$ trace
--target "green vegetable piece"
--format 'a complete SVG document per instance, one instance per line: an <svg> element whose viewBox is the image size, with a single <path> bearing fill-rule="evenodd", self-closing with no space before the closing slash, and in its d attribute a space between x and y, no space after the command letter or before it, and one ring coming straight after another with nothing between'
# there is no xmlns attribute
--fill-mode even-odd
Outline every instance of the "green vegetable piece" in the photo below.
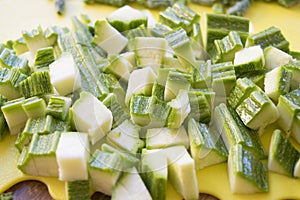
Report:
<svg viewBox="0 0 300 200"><path fill-rule="evenodd" d="M159 1L153 0L137 0L137 3L142 5L148 8L153 8L155 9L160 8L164 8L172 6L174 4L175 0L163 0Z"/></svg>
<svg viewBox="0 0 300 200"><path fill-rule="evenodd" d="M2 194L1 193L0 198L2 200L13 200L13 192L6 192Z"/></svg>
<svg viewBox="0 0 300 200"><path fill-rule="evenodd" d="M114 129L108 133L107 138L108 143L114 147L124 150L134 155L140 150L144 147L144 141L140 139L140 135L141 127L135 124L129 120L125 120L124 122Z"/></svg>
<svg viewBox="0 0 300 200"><path fill-rule="evenodd" d="M187 115L187 119L193 118L197 120L198 121L205 123L209 123L210 122L211 114L211 109L212 109L211 105L205 95L200 91L188 91L189 101L191 109L191 110L188 116Z"/></svg>
<svg viewBox="0 0 300 200"><path fill-rule="evenodd" d="M182 28L188 33L192 30L193 24L199 22L200 18L200 16L195 12L183 4L178 2L171 7L169 7L164 11L159 13L158 22L159 22L168 26L172 28L173 29Z"/></svg>
<svg viewBox="0 0 300 200"><path fill-rule="evenodd" d="M285 52L289 52L289 43L284 36L279 28L272 26L258 33L252 34L247 38L246 47L258 45L263 49L264 49L269 46L273 46Z"/></svg>
<svg viewBox="0 0 300 200"><path fill-rule="evenodd" d="M24 127L28 118L22 107L23 102L24 104L25 99L23 98L13 100L5 102L1 108L2 111L6 121L11 135L14 135L19 133Z"/></svg>
<svg viewBox="0 0 300 200"><path fill-rule="evenodd" d="M251 5L251 0L243 0L235 2L235 4L227 9L226 14L240 16L242 16L247 12Z"/></svg>
<svg viewBox="0 0 300 200"><path fill-rule="evenodd" d="M51 64L54 60L55 62L54 51L53 47L46 47L44 48L38 49L35 56L34 65L36 69L34 70L48 70L49 68L49 64Z"/></svg>
<svg viewBox="0 0 300 200"><path fill-rule="evenodd" d="M182 145L186 147L187 149L189 146L189 139L186 132L185 127L181 126L177 129L171 129L163 127L164 128L152 128L147 130L146 137L146 141L145 141L147 150L148 149L161 149L172 146Z"/></svg>
<svg viewBox="0 0 300 200"><path fill-rule="evenodd" d="M28 64L28 60L27 59L23 59L17 56L9 49L6 48L1 52L0 57L0 66L3 68L7 68L9 69L14 68L19 69L21 73L25 74L29 74L30 73L30 69Z"/></svg>
<svg viewBox="0 0 300 200"><path fill-rule="evenodd" d="M225 63L220 63L211 65L212 83L212 87L218 97L227 97L232 89L235 85L236 79L236 74L232 62L223 62Z"/></svg>
<svg viewBox="0 0 300 200"><path fill-rule="evenodd" d="M236 109L241 103L243 101L254 91L256 91L260 90L257 85L252 82L249 78L245 77L246 78L241 78L237 79L235 87L231 91L227 100L229 105L234 109Z"/></svg>
<svg viewBox="0 0 300 200"><path fill-rule="evenodd" d="M239 34L235 31L231 31L227 36L220 40L215 40L214 42L214 46L212 52L214 52L212 55L212 59L214 63L224 62L233 61L234 59L235 53L243 49L243 45L240 38Z"/></svg>
<svg viewBox="0 0 300 200"><path fill-rule="evenodd" d="M292 131L292 127L298 113L300 113L300 89L297 89L287 94L279 96L278 101L277 107L279 114L279 116L278 123L282 130L288 135L292 135L297 140L295 141L300 141L298 135L297 137L297 132Z"/></svg>
<svg viewBox="0 0 300 200"><path fill-rule="evenodd" d="M246 77L250 75L254 75L264 73L265 69L265 60L264 56L263 51L259 46L254 46L246 48L245 48L238 52L236 52L234 59L234 67L237 77Z"/></svg>
<svg viewBox="0 0 300 200"><path fill-rule="evenodd" d="M222 103L215 108L214 123L224 142L228 151L236 144L241 144L244 148L249 150L259 158L266 158L266 153L262 144L260 140L259 135L257 132L247 128L240 119L236 112L234 110Z"/></svg>
<svg viewBox="0 0 300 200"><path fill-rule="evenodd" d="M0 71L0 93L5 96L8 100L11 100L16 99L21 97L21 95L19 91L19 86L20 82L21 82L27 78L27 77L25 74L21 73L19 69L13 68L10 69L6 68L1 68Z"/></svg>
<svg viewBox="0 0 300 200"><path fill-rule="evenodd" d="M56 118L60 120L65 121L68 116L69 109L71 105L72 101L70 98L59 96L51 96L48 103L46 110L46 114L49 115L51 115Z"/></svg>
<svg viewBox="0 0 300 200"><path fill-rule="evenodd" d="M122 170L127 172L129 170L133 167L138 167L139 163L140 163L140 159L125 151L114 147L108 144L104 143L101 147L101 150L105 152L111 153L115 153L119 155L122 161Z"/></svg>
<svg viewBox="0 0 300 200"><path fill-rule="evenodd" d="M126 4L126 0L84 0L85 3L90 4L98 3L101 4L107 4L113 6L120 7L125 5Z"/></svg>
<svg viewBox="0 0 300 200"><path fill-rule="evenodd" d="M240 36L242 43L245 44L247 38L249 33L250 22L249 19L243 17L230 15L220 14L216 14L208 13L205 15L206 19L206 28L207 26L206 35L206 44L205 42L207 52L210 54L212 49L214 45L214 40L219 39L221 39L228 35L230 31L236 31Z"/></svg>
<svg viewBox="0 0 300 200"><path fill-rule="evenodd" d="M86 200L90 199L90 185L89 180L75 180L73 181L68 181L64 184L66 184L66 190L67 199L70 200L77 200L79 199Z"/></svg>
<svg viewBox="0 0 300 200"><path fill-rule="evenodd" d="M275 105L274 104L264 92L260 91L255 91L250 94L250 96L245 99L236 109L236 111L245 125L250 128L256 130L260 129L261 130L267 126L268 125L274 122L279 118L279 114L277 109Z"/></svg>
<svg viewBox="0 0 300 200"><path fill-rule="evenodd" d="M201 5L206 6L211 6L215 4L216 0L191 0L191 2Z"/></svg>
<svg viewBox="0 0 300 200"><path fill-rule="evenodd" d="M50 81L50 75L49 71L41 71L39 72L35 72L31 74L32 75L28 77L24 80L19 83L19 87L21 95L27 98L35 96L38 96L53 93L53 87Z"/></svg>
<svg viewBox="0 0 300 200"><path fill-rule="evenodd" d="M177 57L178 61L185 67L183 68L189 68L190 66L194 66L196 61L195 60L194 52L193 51L190 40L186 32L183 28L178 28L168 32L165 36L165 37L168 42L169 46L173 49L174 53Z"/></svg>
<svg viewBox="0 0 300 200"><path fill-rule="evenodd" d="M109 23L120 32L128 31L128 30L136 28L140 26L141 25L147 26L147 16L142 12L127 5L126 5L122 7L109 14L106 18Z"/></svg>
<svg viewBox="0 0 300 200"><path fill-rule="evenodd" d="M15 41L14 40L13 48L16 53L16 55L19 55L24 53L28 51L29 51L29 50L23 37L20 38Z"/></svg>
<svg viewBox="0 0 300 200"><path fill-rule="evenodd" d="M91 178L92 188L96 191L102 192L103 193L107 195L111 195L112 194L112 190L120 176L122 172L122 160L118 153L110 153L101 151L97 149L93 154L90 159L88 165L89 172L91 176Z"/></svg>
<svg viewBox="0 0 300 200"><path fill-rule="evenodd" d="M47 30L44 31L41 26L36 27L38 28L33 29L30 31L26 31L22 33L22 35L25 41L28 48L34 56L38 49L51 46L57 41L58 35L57 33Z"/></svg>
<svg viewBox="0 0 300 200"><path fill-rule="evenodd" d="M170 70L167 76L167 80L165 85L165 89L164 96L165 101L169 101L173 99L178 95L180 90L184 90L188 91L189 90L191 86L190 82L191 78L191 74L181 72Z"/></svg>
<svg viewBox="0 0 300 200"><path fill-rule="evenodd" d="M161 200L166 199L167 191L168 165L166 156L164 155L163 154L161 150L152 150L144 149L142 150L141 159L141 170L140 174L142 179L151 195L152 199L154 199Z"/></svg>
<svg viewBox="0 0 300 200"><path fill-rule="evenodd" d="M264 89L266 94L275 102L277 102L280 95L282 95L286 94L290 91L292 76L292 72L289 71L282 66L280 67L278 67L266 73L265 78L264 85L265 85Z"/></svg>
<svg viewBox="0 0 300 200"><path fill-rule="evenodd" d="M289 139L284 136L282 131L278 129L277 129L273 132L270 144L269 153L268 166L269 170L278 173L288 176L292 177L295 165L299 158L299 153L293 146L289 140Z"/></svg>
<svg viewBox="0 0 300 200"><path fill-rule="evenodd" d="M295 89L299 88L300 82L300 60L294 60L290 62L287 64L283 66L290 71L291 71L292 75L291 86L291 90L295 90Z"/></svg>
<svg viewBox="0 0 300 200"><path fill-rule="evenodd" d="M189 99L187 91L183 90L180 90L176 98L169 102L168 103L171 109L168 117L166 127L171 128L179 128L183 123L186 118L190 112L191 111L191 107L189 101Z"/></svg>
<svg viewBox="0 0 300 200"><path fill-rule="evenodd" d="M206 126L208 125L201 123L192 118L188 122L188 134L190 143L190 147L191 155L195 161L196 169L201 169L213 165L221 163L226 161L228 153L222 139L218 134L217 131L211 130Z"/></svg>
<svg viewBox="0 0 300 200"><path fill-rule="evenodd" d="M45 116L46 112L46 104L44 99L35 96L27 99L26 99L22 105L22 107L24 111L28 117L29 118L36 118Z"/></svg>
<svg viewBox="0 0 300 200"><path fill-rule="evenodd" d="M249 151L239 144L237 144L231 148L229 153L228 160L228 169L229 177L231 192L235 193L246 194L262 192L268 192L269 190L268 175L268 171L266 166L254 155Z"/></svg>
<svg viewBox="0 0 300 200"><path fill-rule="evenodd" d="M114 200L122 199L125 196L131 199L138 199L151 200L152 198L143 181L138 172L136 168L132 167L128 172L124 172L113 189L111 199Z"/></svg>
<svg viewBox="0 0 300 200"><path fill-rule="evenodd" d="M211 64L208 62L203 62L197 61L195 67L193 68L192 77L192 87L195 88L210 88L211 86L212 77L211 70Z"/></svg>
<svg viewBox="0 0 300 200"><path fill-rule="evenodd" d="M287 64L292 61L292 56L285 52L273 46L269 46L264 49L265 65L265 67L269 70L271 70L277 67L279 67L283 65Z"/></svg>
<svg viewBox="0 0 300 200"><path fill-rule="evenodd" d="M293 6L299 3L299 0L277 0L277 1L279 4L280 5L288 8Z"/></svg>
<svg viewBox="0 0 300 200"><path fill-rule="evenodd" d="M110 73L116 76L116 78L120 79L120 78L125 81L128 81L130 74L133 69L133 67L129 61L122 57L118 55L109 55L108 59L110 64L105 67L101 69L106 73Z"/></svg>
<svg viewBox="0 0 300 200"><path fill-rule="evenodd" d="M60 137L60 132L55 132L55 133L44 135L34 134L30 143L28 147L23 148L20 158L17 164L18 169L19 169L24 173L31 175L38 176L43 176L58 177L58 165L56 159L56 151Z"/></svg>

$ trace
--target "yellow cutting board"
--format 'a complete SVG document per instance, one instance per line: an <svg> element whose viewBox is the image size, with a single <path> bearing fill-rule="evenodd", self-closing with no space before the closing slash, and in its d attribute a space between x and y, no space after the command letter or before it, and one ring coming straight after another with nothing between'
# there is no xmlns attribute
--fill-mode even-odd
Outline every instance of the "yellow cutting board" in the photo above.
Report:
<svg viewBox="0 0 300 200"><path fill-rule="evenodd" d="M81 14L86 14L93 20L102 19L117 8L103 5L86 5L78 0L66 0L66 8L64 17L56 14L53 1L41 0L0 0L0 43L4 42L10 39L13 40L19 38L23 30L31 30L39 25L46 27L55 25L71 27L70 16L78 16ZM221 199L228 200L243 200L252 199L263 200L286 199L300 199L300 180L269 172L270 192L262 194L244 195L238 195L230 193L226 164L221 164L200 170L197 173L199 184L199 191L205 193L211 194ZM275 26L281 29L286 38L290 43L291 50L296 50L300 51L300 4L289 9L278 6L276 3L266 3L258 1L253 3L246 15L252 21L255 32L263 30L271 26ZM59 181L55 178L36 177L24 175L15 167L20 153L13 147L16 136L7 136L4 140L0 142L0 194L16 183L26 180L38 180L46 184L50 193L54 199L65 199L64 182ZM190 5L191 8L202 16L204 12L211 12L211 8L194 5ZM271 126L262 137L265 147L268 148L271 132L275 127ZM167 199L182 199L169 184ZM153 15L157 18L158 10L152 10ZM138 6L134 7L143 8Z"/></svg>

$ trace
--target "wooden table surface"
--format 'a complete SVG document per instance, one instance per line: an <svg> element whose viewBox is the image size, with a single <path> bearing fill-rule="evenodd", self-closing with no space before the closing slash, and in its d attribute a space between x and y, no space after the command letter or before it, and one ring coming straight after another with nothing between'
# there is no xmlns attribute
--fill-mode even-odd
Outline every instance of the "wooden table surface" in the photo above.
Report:
<svg viewBox="0 0 300 200"><path fill-rule="evenodd" d="M51 196L49 195L48 190L45 184L42 183L37 181L26 181L19 183L9 189L8 192L13 192L13 199L16 200L52 200ZM91 199L94 200L110 200L110 197L104 195L99 193L95 193L92 197ZM205 194L200 194L199 196L199 200L218 200L218 199L212 196Z"/></svg>

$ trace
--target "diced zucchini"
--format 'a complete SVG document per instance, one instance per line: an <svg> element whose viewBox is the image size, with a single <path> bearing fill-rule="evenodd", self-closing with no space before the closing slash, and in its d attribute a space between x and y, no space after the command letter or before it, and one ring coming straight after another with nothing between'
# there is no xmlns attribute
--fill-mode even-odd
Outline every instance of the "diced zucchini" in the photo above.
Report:
<svg viewBox="0 0 300 200"><path fill-rule="evenodd" d="M183 126L182 126L177 129L161 128L156 128L148 129L146 135L146 148L149 149L160 149L165 148L171 146L184 145L187 149L189 146L189 139L185 129Z"/></svg>
<svg viewBox="0 0 300 200"><path fill-rule="evenodd" d="M89 145L88 136L86 133L76 132L62 132L58 144L56 151L56 158L58 163L59 171L59 180L65 181L84 180L88 180L88 171L87 164L89 157Z"/></svg>
<svg viewBox="0 0 300 200"><path fill-rule="evenodd" d="M264 86L264 90L267 95L275 102L277 102L280 95L282 95L286 94L290 91L292 76L292 72L289 71L282 66L275 68L265 74Z"/></svg>
<svg viewBox="0 0 300 200"><path fill-rule="evenodd" d="M117 54L121 52L126 46L128 42L128 39L122 35L121 34L121 33L112 26L105 20L97 20L95 23L95 35L92 41L92 42L96 44L106 51L109 54Z"/></svg>
<svg viewBox="0 0 300 200"><path fill-rule="evenodd" d="M156 78L156 75L150 66L145 68L139 69L133 71L130 76L129 78L128 85L125 98L125 102L127 106L131 105L129 103L132 95L135 94L140 94L148 96L151 95L152 87L154 82Z"/></svg>
<svg viewBox="0 0 300 200"><path fill-rule="evenodd" d="M227 97L234 86L236 81L236 74L234 68L234 67L231 62L225 62L223 63L214 64L211 66L212 80L212 86L213 90L216 94L217 97Z"/></svg>
<svg viewBox="0 0 300 200"><path fill-rule="evenodd" d="M229 105L234 109L239 106L241 102L245 100L253 91L257 91L260 90L257 85L254 84L251 80L246 77L245 78L241 78L237 79L236 84L232 91L231 91L229 96L227 100Z"/></svg>
<svg viewBox="0 0 300 200"><path fill-rule="evenodd" d="M297 115L300 111L300 89L298 89L284 95L279 96L277 107L279 114L279 116L278 123L282 130L284 130L289 136L290 134L294 135L296 140L300 142L299 137L296 132L292 131L292 126Z"/></svg>
<svg viewBox="0 0 300 200"><path fill-rule="evenodd" d="M230 31L236 31L239 33L242 42L244 45L249 33L250 21L249 19L243 17L230 15L220 14L216 14L208 13L205 15L206 25L206 44L205 42L207 52L210 54L214 44L214 40L219 39L221 39L228 35Z"/></svg>
<svg viewBox="0 0 300 200"><path fill-rule="evenodd" d="M31 74L32 75L28 77L19 83L19 88L21 95L25 97L26 98L42 95L49 94L53 93L53 87L50 80L50 72L48 71L38 71L40 72L35 72Z"/></svg>
<svg viewBox="0 0 300 200"><path fill-rule="evenodd" d="M187 72L191 71L191 66L186 66L182 65L178 58L174 57L173 58L173 54L172 56L165 56L163 63L163 67L165 68L161 68L158 70L158 74L161 69L169 68L167 69L172 68L173 68L180 71Z"/></svg>
<svg viewBox="0 0 300 200"><path fill-rule="evenodd" d="M158 79L157 81L155 81L153 85L152 90L151 96L154 96L158 99L162 101L164 101L164 96L165 86L158 83Z"/></svg>
<svg viewBox="0 0 300 200"><path fill-rule="evenodd" d="M28 52L28 50L29 50L23 37L20 37L20 38L15 41L14 40L13 48L16 53L16 55L20 55L26 52Z"/></svg>
<svg viewBox="0 0 300 200"><path fill-rule="evenodd" d="M38 49L36 53L35 58L34 64L35 70L48 70L48 66L55 60L54 52L54 48L52 47L43 47L45 48Z"/></svg>
<svg viewBox="0 0 300 200"><path fill-rule="evenodd" d="M75 125L77 130L81 132L87 132L89 136L90 141L94 144L102 138L111 130L113 117L111 111L100 101L94 96L90 93L86 92L80 92L80 98L73 104L72 109L73 117Z"/></svg>
<svg viewBox="0 0 300 200"><path fill-rule="evenodd" d="M193 118L197 120L198 121L205 123L210 123L211 113L212 108L210 102L209 104L208 100L202 92L196 91L189 91L188 93L191 110L188 116L187 115L187 119Z"/></svg>
<svg viewBox="0 0 300 200"><path fill-rule="evenodd" d="M128 152L132 154L136 154L138 151L144 147L144 141L140 139L140 135L141 127L133 123L129 120L125 120L124 122L114 129L108 133L107 138L106 138L109 144L115 147L119 148Z"/></svg>
<svg viewBox="0 0 300 200"><path fill-rule="evenodd" d="M28 60L15 55L10 49L6 48L0 52L0 67L4 68L8 68L9 69L14 68L19 69L21 73L28 74L30 73L30 69L28 64Z"/></svg>
<svg viewBox="0 0 300 200"><path fill-rule="evenodd" d="M188 35L190 39L191 44L193 52L194 55L196 59L201 60L205 60L208 58L208 54L206 52L204 48L202 32L201 27L199 22L195 23L194 22L192 30L190 31Z"/></svg>
<svg viewBox="0 0 300 200"><path fill-rule="evenodd" d="M214 63L224 62L228 62L229 61L233 62L235 55L235 53L243 49L243 45L242 43L239 35L238 32L234 31L230 31L228 35L225 37L219 40L218 39L214 41L214 46L212 52L213 52L212 59Z"/></svg>
<svg viewBox="0 0 300 200"><path fill-rule="evenodd" d="M35 55L36 51L41 48L52 46L56 41L58 36L57 33L51 32L46 30L44 31L41 26L36 27L38 28L33 29L29 32L23 32L22 35L25 41L28 48L33 55Z"/></svg>
<svg viewBox="0 0 300 200"><path fill-rule="evenodd" d="M293 121L291 130L292 134L291 134L294 139L295 137L295 139L299 144L300 142L300 112L298 112L296 116L295 116Z"/></svg>
<svg viewBox="0 0 300 200"><path fill-rule="evenodd" d="M139 163L140 163L140 159L135 156L121 149L116 148L108 144L104 143L101 147L101 150L105 152L111 153L115 153L118 154L122 161L122 169L123 171L127 171L131 169L133 167L138 167Z"/></svg>
<svg viewBox="0 0 300 200"><path fill-rule="evenodd" d="M273 46L269 46L264 49L265 65L265 67L269 70L271 70L277 67L279 67L283 65L288 64L291 60L292 62L292 56L281 50Z"/></svg>
<svg viewBox="0 0 300 200"><path fill-rule="evenodd" d="M217 131L209 130L206 124L199 123L195 119L191 118L188 123L188 133L190 144L190 149L191 155L195 162L196 169L201 169L206 167L224 162L227 160L227 151L223 141Z"/></svg>
<svg viewBox="0 0 300 200"><path fill-rule="evenodd" d="M148 8L162 8L172 6L174 4L174 0L163 0L159 1L153 0L137 0L137 4L138 3Z"/></svg>
<svg viewBox="0 0 300 200"><path fill-rule="evenodd" d="M167 76L166 85L165 83L164 99L165 101L169 101L173 99L178 95L180 90L184 90L188 91L190 89L191 85L190 83L191 75L187 73L184 73L176 71L170 70Z"/></svg>
<svg viewBox="0 0 300 200"><path fill-rule="evenodd" d="M187 68L190 66L194 66L196 61L195 58L192 48L190 40L185 30L181 28L177 28L179 29L175 29L165 34L165 37L168 42L169 46L171 47L180 63L186 68Z"/></svg>
<svg viewBox="0 0 300 200"><path fill-rule="evenodd" d="M300 60L294 60L288 63L289 64L284 65L285 68L292 72L292 79L291 86L291 90L295 90L295 89L299 88L300 84Z"/></svg>
<svg viewBox="0 0 300 200"><path fill-rule="evenodd" d="M249 97L244 100L236 109L236 111L245 125L250 128L255 130L262 129L268 125L274 122L279 118L279 114L277 109L275 105L274 104L264 92L260 91L255 91L251 93Z"/></svg>
<svg viewBox="0 0 300 200"><path fill-rule="evenodd" d="M254 46L246 48L245 48L235 53L234 62L234 67L237 77L244 77L252 74L259 73L263 72L265 69L265 61L263 51L259 46Z"/></svg>
<svg viewBox="0 0 300 200"><path fill-rule="evenodd" d="M209 62L205 62L197 61L193 69L192 74L192 87L195 88L210 88L211 86L212 77L211 70L211 63Z"/></svg>
<svg viewBox="0 0 300 200"><path fill-rule="evenodd" d="M228 151L236 144L240 144L254 154L259 158L265 158L266 154L259 137L258 133L246 127L245 126L235 111L229 107L222 103L215 108L214 123L224 142Z"/></svg>
<svg viewBox="0 0 300 200"><path fill-rule="evenodd" d="M133 67L129 61L128 61L124 58L118 55L110 55L108 59L109 59L109 65L108 65L103 69L102 70L107 73L111 73L115 75L118 78L120 78L126 81L128 81L130 74L133 69Z"/></svg>
<svg viewBox="0 0 300 200"><path fill-rule="evenodd" d="M34 134L30 143L29 147L24 148L22 152L19 160L17 166L22 172L30 175L37 176L43 176L58 177L59 172L58 165L56 157L56 152L61 135L59 131L54 133L48 134L46 135Z"/></svg>
<svg viewBox="0 0 300 200"><path fill-rule="evenodd" d="M122 172L122 160L120 156L116 153L109 153L101 151L97 149L93 154L90 159L88 164L89 168L89 173L91 178L92 188L96 191L101 192L107 195L111 195L112 193L112 189L115 185Z"/></svg>
<svg viewBox="0 0 300 200"><path fill-rule="evenodd" d="M90 199L90 184L89 180L75 180L73 181L66 181L65 184L66 195L68 200L76 200L80 199L85 200Z"/></svg>
<svg viewBox="0 0 300 200"><path fill-rule="evenodd" d="M298 151L294 148L289 139L284 136L282 131L278 129L277 129L273 132L270 144L269 152L268 165L268 169L271 171L288 176L292 177L293 175L295 165L298 160L300 155Z"/></svg>
<svg viewBox="0 0 300 200"><path fill-rule="evenodd" d="M72 103L72 99L67 97L61 96L51 96L48 102L48 104L46 110L46 114L51 115L56 118L60 120L65 121L68 116L69 110L70 107Z"/></svg>
<svg viewBox="0 0 300 200"><path fill-rule="evenodd" d="M166 156L163 154L163 150L159 149L157 150L152 150L144 149L142 150L141 159L141 171L140 173L143 180L147 188L151 195L152 199L162 200L166 199L168 174L168 164Z"/></svg>
<svg viewBox="0 0 300 200"><path fill-rule="evenodd" d="M228 160L228 171L230 184L231 192L236 193L244 194L248 194L260 192L268 192L269 190L268 175L268 171L266 166L255 156L241 145L237 144L230 149Z"/></svg>
<svg viewBox="0 0 300 200"><path fill-rule="evenodd" d="M122 7L109 14L106 18L109 23L110 24L120 32L128 31L128 30L136 28L140 26L140 25L144 25L147 26L147 17L144 13L139 10L133 8L127 5L126 5Z"/></svg>
<svg viewBox="0 0 300 200"><path fill-rule="evenodd" d="M0 71L0 93L5 96L8 100L11 100L16 99L21 97L21 95L18 87L20 82L21 82L27 78L27 77L25 74L21 73L19 69L14 68L10 69L6 68L1 68Z"/></svg>
<svg viewBox="0 0 300 200"><path fill-rule="evenodd" d="M138 67L151 67L155 72L163 63L163 62L167 48L167 43L166 39L162 38L154 37L137 37L132 41L133 43L133 50L135 54L136 62Z"/></svg>
<svg viewBox="0 0 300 200"><path fill-rule="evenodd" d="M60 95L66 95L76 90L81 87L81 77L78 69L72 55L68 53L65 53L59 57L56 61L49 65L50 76L51 78L51 82L56 90Z"/></svg>
<svg viewBox="0 0 300 200"><path fill-rule="evenodd" d="M285 52L288 52L289 50L289 43L281 32L281 31L279 28L272 26L260 32L253 34L249 35L246 42L246 47L259 45L262 49L264 49L269 46L273 46Z"/></svg>
<svg viewBox="0 0 300 200"><path fill-rule="evenodd" d="M34 96L36 97L33 97L26 99L22 105L22 107L28 118L36 118L40 117L45 116L46 112L46 104L44 99Z"/></svg>
<svg viewBox="0 0 300 200"><path fill-rule="evenodd" d="M169 7L164 11L159 13L158 22L159 22L168 26L174 29L178 28L182 28L188 33L192 30L193 26L193 24L199 22L200 18L200 15L199 15L195 12L183 4L178 2L171 7Z"/></svg>
<svg viewBox="0 0 300 200"><path fill-rule="evenodd" d="M126 0L84 0L85 3L90 4L96 3L105 4L118 7L124 6L126 2Z"/></svg>
<svg viewBox="0 0 300 200"><path fill-rule="evenodd" d="M181 90L180 89L179 93L176 98L169 102L168 103L169 107L170 105L170 113L168 117L166 127L171 128L179 128L182 124L190 112L191 110L189 99L187 91Z"/></svg>
<svg viewBox="0 0 300 200"><path fill-rule="evenodd" d="M185 199L199 199L198 183L196 175L195 163L184 146L175 146L173 147L169 147L163 150L167 158L168 162L168 177L170 182L177 192Z"/></svg>
<svg viewBox="0 0 300 200"><path fill-rule="evenodd" d="M130 171L126 172L124 172L113 189L111 199L114 200L118 200L126 198L127 199L135 199L152 200L152 198L137 170L137 169L133 167Z"/></svg>
<svg viewBox="0 0 300 200"><path fill-rule="evenodd" d="M22 103L23 104L25 99L24 98L20 98L18 99L9 101L4 104L1 108L2 111L6 121L11 135L13 135L18 134L25 125L28 118L22 107Z"/></svg>

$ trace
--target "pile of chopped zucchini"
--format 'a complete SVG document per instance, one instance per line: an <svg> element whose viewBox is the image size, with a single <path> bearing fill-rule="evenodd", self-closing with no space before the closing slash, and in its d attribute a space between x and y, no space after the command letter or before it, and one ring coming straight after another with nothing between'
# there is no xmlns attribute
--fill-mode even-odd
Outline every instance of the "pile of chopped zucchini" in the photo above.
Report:
<svg viewBox="0 0 300 200"><path fill-rule="evenodd" d="M87 19L72 18L73 28L52 27L44 30L40 27L29 32L23 32L22 36L11 45L0 44L0 138L9 137L4 134L17 135L14 147L19 150L20 156L17 166L24 174L54 177L66 182L67 199L88 199L91 190L101 192L115 199L121 199L125 196L136 199L165 199L168 180L184 199L198 199L197 170L227 161L231 192L244 193L269 192L268 170L290 176L300 177L300 153L292 145L290 137L300 144L300 62L289 49L289 43L278 28L272 27L255 34L249 34L249 19L223 14L206 14L206 29L200 28L200 15L179 2L159 13L158 21L150 27L145 13L128 6L124 6L103 19L92 23ZM273 133L268 154L260 139L267 126L277 122L280 128ZM268 159L268 166L262 161ZM122 5L123 1L115 1Z"/></svg>

